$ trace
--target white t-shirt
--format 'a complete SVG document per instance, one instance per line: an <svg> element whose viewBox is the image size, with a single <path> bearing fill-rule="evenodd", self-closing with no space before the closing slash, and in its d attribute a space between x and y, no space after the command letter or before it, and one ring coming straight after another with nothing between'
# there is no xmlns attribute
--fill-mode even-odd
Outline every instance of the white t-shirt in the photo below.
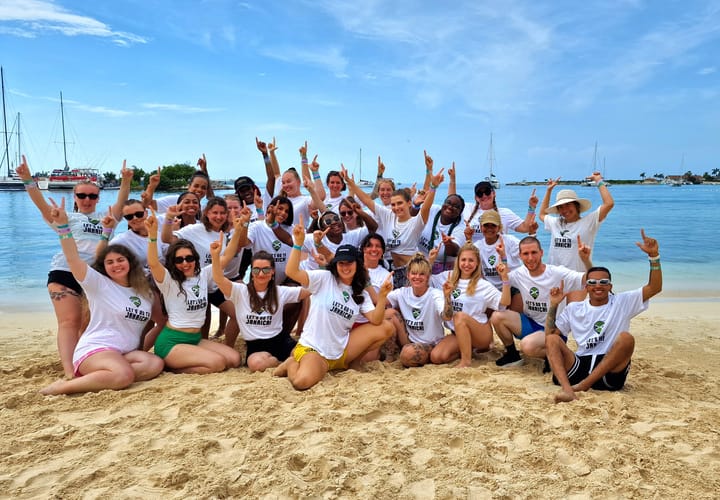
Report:
<svg viewBox="0 0 720 500"><path fill-rule="evenodd" d="M163 296L168 316L168 323L176 328L199 328L203 326L208 305L208 286L212 279L212 266L204 266L198 275L185 279L181 286L174 280L166 269L162 283L156 283Z"/></svg>
<svg viewBox="0 0 720 500"><path fill-rule="evenodd" d="M487 280L480 278L476 284L475 291L471 297L466 292L470 279L459 279L456 287L450 294L453 313L459 312L463 312L469 315L480 323L487 323L488 319L485 311L489 308L496 310L500 310L500 302L502 294L490 283ZM438 275L432 276L432 285L442 291L442 286L449 278L452 272L446 271ZM445 321L445 325L451 330L455 331L454 320Z"/></svg>
<svg viewBox="0 0 720 500"><path fill-rule="evenodd" d="M648 307L648 301L642 302L642 288L609 296L608 303L601 306L591 306L588 299L581 302L570 302L557 318L556 326L566 336L571 332L578 346L577 355L587 355L606 354L620 333L629 331L630 320Z"/></svg>
<svg viewBox="0 0 720 500"><path fill-rule="evenodd" d="M343 194L342 194L337 197L330 197L328 194L324 200L325 210L331 211L339 215L339 208L340 204L345 197Z"/></svg>
<svg viewBox="0 0 720 500"><path fill-rule="evenodd" d="M544 228L551 233L548 263L556 265L561 265L577 271L586 271L585 266L578 253L577 237L580 235L582 242L592 248L600 223L598 209L583 216L577 221L570 223L563 223L561 218L549 215L544 218Z"/></svg>
<svg viewBox="0 0 720 500"><path fill-rule="evenodd" d="M150 270L147 263L148 238L140 235L131 230L115 235L110 241L109 244L119 244L124 246L131 250L144 268L146 274L150 276ZM165 262L165 254L169 245L161 241L161 238L157 238L157 244L159 260L163 265Z"/></svg>
<svg viewBox="0 0 720 500"><path fill-rule="evenodd" d="M334 243L325 235L321 241L325 247L326 247L334 254L341 245L352 245L358 249L362 241L368 233L366 226L344 232L340 243ZM313 252L317 253L317 250L314 246L314 240L311 234L308 233L303 244L303 250L309 257L301 262L300 268L304 270L316 270L320 268L312 255Z"/></svg>
<svg viewBox="0 0 720 500"><path fill-rule="evenodd" d="M487 244L484 237L473 243L479 249L483 277L495 286L499 291L502 287L502 280L499 275L496 266L502 261L496 250L497 241L495 244ZM512 235L504 234L503 238L507 260L507 265L510 271L523 266L523 264L519 257L519 239Z"/></svg>
<svg viewBox="0 0 720 500"><path fill-rule="evenodd" d="M411 286L392 290L388 295L387 300L390 305L402 314L410 342L435 345L444 337L444 330L441 317L445 303L443 292L431 287L420 297L416 297Z"/></svg>
<svg viewBox="0 0 720 500"><path fill-rule="evenodd" d="M511 285L520 290L523 302L523 313L544 327L549 304L550 289L559 286L561 280L564 280L564 291L567 292L582 289L582 280L584 273L568 269L562 266L554 266L546 263L544 272L540 276L532 277L524 265L510 272L508 277Z"/></svg>
<svg viewBox="0 0 720 500"><path fill-rule="evenodd" d="M99 212L95 212L88 214L84 214L77 212L71 212L67 214L68 216L68 223L69 227L72 232L79 254L82 260L89 264L93 263L95 259L95 253L97 245L100 242L103 228L101 222L105 215ZM70 272L70 268L62 251L53 256L51 263L51 270L60 270ZM56 231L56 224L47 224Z"/></svg>
<svg viewBox="0 0 720 500"><path fill-rule="evenodd" d="M350 329L360 315L373 311L375 307L368 293L363 291L364 300L362 304L356 304L352 297L352 288L339 282L329 271L320 270L316 271L308 271L309 283L308 289L313 293L307 319L299 343L315 350L322 356L329 360L335 360L341 358L348 342Z"/></svg>
<svg viewBox="0 0 720 500"><path fill-rule="evenodd" d="M76 363L92 351L102 348L112 348L124 354L139 349L140 340L145 323L150 319L153 301L150 297L141 295L131 288L122 286L88 266L84 281L80 282L87 295L90 314L90 322L78 341L73 356L73 363Z"/></svg>
<svg viewBox="0 0 720 500"><path fill-rule="evenodd" d="M251 223L248 228L247 238L251 243L251 247L254 254L263 249L272 255L275 262L275 275L276 283L282 283L286 277L285 269L289 255L292 250L292 246L287 245L279 240L275 235L273 231L264 220ZM281 225L284 231L288 232L288 226Z"/></svg>
<svg viewBox="0 0 720 500"><path fill-rule="evenodd" d="M272 314L264 309L260 312L251 311L247 285L241 282L233 282L230 299L235 306L237 320L242 338L247 341L273 338L281 332L283 321L283 308L285 304L298 302L303 288L299 287L277 286L277 293L278 302L276 312ZM267 291L257 292L261 299L265 297Z"/></svg>
<svg viewBox="0 0 720 500"><path fill-rule="evenodd" d="M480 223L480 219L484 211L484 210L479 207L473 216L474 204L470 205L466 205L463 215L463 220L468 220L472 214L472 218L469 222L470 227L472 227L474 231L472 241L476 242L481 239L484 239ZM521 218L510 209L503 207L498 207L497 211L501 219L503 233L507 233L521 225L524 220Z"/></svg>
<svg viewBox="0 0 720 500"><path fill-rule="evenodd" d="M392 211L376 201L375 206L375 212L378 222L378 232L384 237L386 244L386 256L391 252L400 255L414 255L418 250L418 242L421 234L424 227L424 223L421 216L415 216L404 222L399 222L396 215Z"/></svg>
<svg viewBox="0 0 720 500"><path fill-rule="evenodd" d="M287 196L293 206L293 225L298 224L300 215L302 215L303 220L306 227L310 224L311 220L310 211L310 206L312 203L312 198L308 195L301 195L303 194L293 197ZM275 185L275 196L279 196L282 189L282 183L277 179Z"/></svg>
<svg viewBox="0 0 720 500"><path fill-rule="evenodd" d="M438 205L432 205L429 215L427 223L421 233L418 243L418 250L427 256L432 248L437 247L442 240L441 232L452 237L454 241L458 246L462 246L465 240L464 232L465 224L461 219L457 224L443 224L440 217L434 229L434 238L432 238L433 232L433 225L438 213L441 211L442 207ZM445 256L445 245L440 245L438 254L433 265L432 274L438 274L446 270L452 270L456 256ZM454 228L450 234L449 231L452 226ZM431 246L430 244L431 238L433 241Z"/></svg>

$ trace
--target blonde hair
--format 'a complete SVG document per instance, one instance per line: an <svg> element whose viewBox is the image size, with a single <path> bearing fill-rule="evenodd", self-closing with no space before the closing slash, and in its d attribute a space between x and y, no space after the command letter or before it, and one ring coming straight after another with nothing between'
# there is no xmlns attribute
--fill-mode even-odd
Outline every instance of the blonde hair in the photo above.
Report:
<svg viewBox="0 0 720 500"><path fill-rule="evenodd" d="M432 272L432 268L426 256L422 253L418 252L411 258L407 265L407 273L416 273L425 274L430 276Z"/></svg>
<svg viewBox="0 0 720 500"><path fill-rule="evenodd" d="M463 252L471 252L475 256L477 263L477 267L470 276L468 285L465 292L467 296L473 296L475 292L478 281L483 278L479 250L472 242L466 242L459 250L452 271L447 281L452 285L453 289L457 287L457 284L461 276L460 263L460 258Z"/></svg>

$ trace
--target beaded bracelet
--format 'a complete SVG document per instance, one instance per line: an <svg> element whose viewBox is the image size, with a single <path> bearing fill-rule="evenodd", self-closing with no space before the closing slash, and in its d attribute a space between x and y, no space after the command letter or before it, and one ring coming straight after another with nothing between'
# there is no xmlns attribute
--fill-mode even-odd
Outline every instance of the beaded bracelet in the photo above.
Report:
<svg viewBox="0 0 720 500"><path fill-rule="evenodd" d="M148 241L151 242L157 242L157 238L148 238Z"/></svg>
<svg viewBox="0 0 720 500"><path fill-rule="evenodd" d="M431 183L430 186L430 190L435 191L437 189L438 185L435 185Z"/></svg>
<svg viewBox="0 0 720 500"><path fill-rule="evenodd" d="M306 157L301 157L301 164L305 165L308 164L308 158Z"/></svg>
<svg viewBox="0 0 720 500"><path fill-rule="evenodd" d="M24 187L26 191L29 191L33 189L37 189L38 187L36 183L34 182L33 182L29 184L25 184L25 186Z"/></svg>
<svg viewBox="0 0 720 500"><path fill-rule="evenodd" d="M507 285L508 287L510 284L510 282L508 281L502 281L502 285L505 286Z"/></svg>
<svg viewBox="0 0 720 500"><path fill-rule="evenodd" d="M102 242L103 241L109 241L110 237L110 236L105 234L101 234L100 238Z"/></svg>
<svg viewBox="0 0 720 500"><path fill-rule="evenodd" d="M313 170L312 175L313 180L320 180L321 178L318 172Z"/></svg>
<svg viewBox="0 0 720 500"><path fill-rule="evenodd" d="M661 266L658 262L657 264L651 264L650 269L651 271L656 270L661 270Z"/></svg>
<svg viewBox="0 0 720 500"><path fill-rule="evenodd" d="M62 224L62 225L55 226L57 230L69 228L69 224Z"/></svg>
<svg viewBox="0 0 720 500"><path fill-rule="evenodd" d="M263 208L256 208L256 211L257 215L263 215L264 213L264 212Z"/></svg>
<svg viewBox="0 0 720 500"><path fill-rule="evenodd" d="M527 213L530 214L534 214L536 211L536 207L528 206Z"/></svg>

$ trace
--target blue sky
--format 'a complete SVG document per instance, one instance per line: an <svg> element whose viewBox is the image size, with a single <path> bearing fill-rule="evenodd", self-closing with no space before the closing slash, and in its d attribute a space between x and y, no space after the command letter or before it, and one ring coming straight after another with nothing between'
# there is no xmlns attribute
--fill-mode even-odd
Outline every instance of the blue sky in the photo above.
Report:
<svg viewBox="0 0 720 500"><path fill-rule="evenodd" d="M192 161L205 152L212 177L231 178L246 174L262 181L264 168L254 140L277 138L281 168L298 165L297 149L306 139L325 173L343 163L356 174L362 147L363 177L372 179L379 153L393 178L406 182L422 176L424 148L441 167L456 162L460 182L474 182L488 174L488 143L492 132L497 174L502 182L585 177L592 169L594 145L598 143L597 161L609 178L637 178L641 172L673 174L688 170L701 173L720 167L720 75L720 1L503 1L370 1L320 0L254 1L128 0L0 0L0 63L4 67L9 114L21 112L24 146L34 171L63 167L59 119L59 91L64 94L71 166L88 166L118 172L123 158L147 171L163 164Z"/></svg>

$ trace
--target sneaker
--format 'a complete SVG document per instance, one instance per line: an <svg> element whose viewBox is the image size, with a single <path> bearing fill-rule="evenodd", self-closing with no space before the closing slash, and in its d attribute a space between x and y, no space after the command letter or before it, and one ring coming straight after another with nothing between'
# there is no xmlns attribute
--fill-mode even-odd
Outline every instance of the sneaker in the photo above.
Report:
<svg viewBox="0 0 720 500"><path fill-rule="evenodd" d="M511 353L507 352L496 361L496 366L504 368L518 366L522 365L524 362L523 358L516 352Z"/></svg>
<svg viewBox="0 0 720 500"><path fill-rule="evenodd" d="M542 374L549 373L552 371L547 358L544 359Z"/></svg>

